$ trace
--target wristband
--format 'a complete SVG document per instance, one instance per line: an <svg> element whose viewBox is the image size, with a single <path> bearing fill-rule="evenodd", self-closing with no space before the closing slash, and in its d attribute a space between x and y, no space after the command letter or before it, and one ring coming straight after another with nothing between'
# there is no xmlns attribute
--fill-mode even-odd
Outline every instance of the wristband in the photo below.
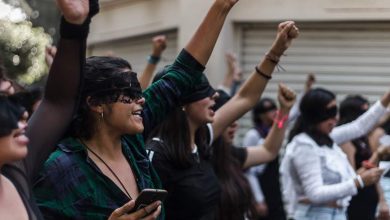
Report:
<svg viewBox="0 0 390 220"><path fill-rule="evenodd" d="M280 111L278 110L276 113L276 115L274 119L274 123L276 123L276 124L279 129L283 128L285 123L288 119L288 114L284 115L281 115Z"/></svg>
<svg viewBox="0 0 390 220"><path fill-rule="evenodd" d="M376 166L376 165L367 160L363 160L365 161L362 161L362 167L366 168L367 169L375 168Z"/></svg>
<svg viewBox="0 0 390 220"><path fill-rule="evenodd" d="M272 79L272 76L266 74L261 71L258 67L259 66L255 66L255 70L257 74L258 74L267 80L268 80Z"/></svg>
<svg viewBox="0 0 390 220"><path fill-rule="evenodd" d="M265 58L275 64L278 64L280 60L280 57L276 55L272 54L274 53L269 52L265 54Z"/></svg>
<svg viewBox="0 0 390 220"><path fill-rule="evenodd" d="M357 174L356 179L358 182L360 186L360 188L364 188L365 186L363 181L360 175L358 175Z"/></svg>
<svg viewBox="0 0 390 220"><path fill-rule="evenodd" d="M159 56L155 56L151 55L147 57L147 59L148 63L156 65L160 60L160 57Z"/></svg>

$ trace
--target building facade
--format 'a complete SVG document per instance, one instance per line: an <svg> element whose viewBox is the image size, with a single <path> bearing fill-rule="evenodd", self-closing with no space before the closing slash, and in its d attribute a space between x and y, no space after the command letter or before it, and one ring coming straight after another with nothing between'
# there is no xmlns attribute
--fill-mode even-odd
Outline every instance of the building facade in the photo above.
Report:
<svg viewBox="0 0 390 220"><path fill-rule="evenodd" d="M226 71L226 65L224 55L226 51L237 52L245 77L251 72L258 61L268 50L275 36L277 23L286 20L294 20L298 24L301 34L282 59L281 64L286 71L276 71L263 96L276 98L277 84L282 81L297 91L302 91L306 75L311 72L316 74L317 78L316 86L323 86L337 93L339 100L348 94L362 94L372 101L376 100L389 88L390 82L390 0L346 0L342 1L330 0L240 0L232 10L227 20L206 70L212 84L216 86L221 82ZM101 13L94 19L89 40L89 55L113 54L127 58L137 71L141 71L151 50L151 36L162 33L168 35L168 48L163 57L162 65L170 63L192 35L214 0L101 0ZM242 121L242 126L251 127L249 119Z"/></svg>

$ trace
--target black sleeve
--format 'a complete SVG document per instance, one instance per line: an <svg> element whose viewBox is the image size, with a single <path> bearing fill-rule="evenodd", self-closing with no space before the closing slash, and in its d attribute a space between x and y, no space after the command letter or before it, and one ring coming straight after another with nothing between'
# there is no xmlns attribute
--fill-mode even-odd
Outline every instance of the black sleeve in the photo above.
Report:
<svg viewBox="0 0 390 220"><path fill-rule="evenodd" d="M28 147L28 154L24 161L25 171L30 183L37 174L47 158L54 149L58 140L62 137L71 121L73 113L75 109L77 97L79 92L80 78L82 78L83 67L85 62L86 50L86 39L88 32L90 19L99 11L98 0L90 0L90 14L86 21L83 25L74 25L67 23L63 18L61 25L61 38L58 44L58 50L50 70L43 99L37 111L33 114L28 123L27 135L30 139Z"/></svg>
<svg viewBox="0 0 390 220"><path fill-rule="evenodd" d="M247 158L247 152L245 148L236 147L232 146L231 148L231 152L234 158L236 158L239 162L241 166L243 166Z"/></svg>

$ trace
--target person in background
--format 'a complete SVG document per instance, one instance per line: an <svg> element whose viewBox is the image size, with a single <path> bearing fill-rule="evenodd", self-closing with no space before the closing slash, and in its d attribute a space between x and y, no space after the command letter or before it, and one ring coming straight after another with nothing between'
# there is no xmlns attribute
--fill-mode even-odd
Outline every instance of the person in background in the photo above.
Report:
<svg viewBox="0 0 390 220"><path fill-rule="evenodd" d="M1 61L0 64L0 92L7 93L5 94L11 95L15 93L15 88L14 88L12 80L9 79L5 76L7 75L6 70Z"/></svg>
<svg viewBox="0 0 390 220"><path fill-rule="evenodd" d="M249 169L246 173L246 177L247 177L256 200L256 208L260 219L281 220L286 219L286 212L285 214L283 199L281 191L281 185L279 179L279 156L269 163L260 165ZM272 99L265 97L260 100L252 110L252 120L255 127L249 130L245 135L243 141L243 146L246 147L262 144L267 136L274 122L277 110L276 103ZM298 96L297 101L292 108L288 117L289 124L297 118L299 114L299 103L304 94L311 89L314 82L315 82L315 75L311 73L307 75L307 76L303 92Z"/></svg>
<svg viewBox="0 0 390 220"><path fill-rule="evenodd" d="M45 52L45 61L48 67L50 68L53 62L55 56L57 52L57 47L52 45L48 45L47 47L46 45Z"/></svg>
<svg viewBox="0 0 390 220"><path fill-rule="evenodd" d="M224 77L223 83L222 84L218 86L218 89L222 90L231 96L232 96L236 93L240 86L242 82L243 76L243 74L238 61L237 56L237 55L231 52L227 52L225 55L228 68L228 70Z"/></svg>
<svg viewBox="0 0 390 220"><path fill-rule="evenodd" d="M156 201L138 210L132 210L135 200L143 189L150 188L161 188L160 180L148 158L144 146L144 140L153 128L159 125L163 119L176 108L189 96L193 94L195 87L203 82L203 72L212 52L226 17L228 13L236 2L231 0L215 0L205 17L193 36L171 66L166 67L167 74L150 86L143 93L137 77L129 63L123 59L115 57L91 57L86 60L84 80L84 86L81 91L80 98L80 105L77 109L77 114L72 123L69 136L60 142L57 149L46 162L34 186L34 193L40 208L47 219L148 219L164 219L164 212L160 201Z"/></svg>
<svg viewBox="0 0 390 220"><path fill-rule="evenodd" d="M357 219L376 220L376 213L378 202L380 207L380 216L385 216L384 210L387 210L387 217L388 215L388 208L381 188L379 184L377 184L360 189L357 195L353 196L348 207L348 219L352 220ZM377 156L378 152L372 150L372 148L369 143L368 135L365 135L342 144L341 148L347 156L350 163L357 173L359 173L359 169L368 163L377 166L378 162ZM347 96L340 104L340 119L338 124L339 126L353 121L369 109L369 101L360 95Z"/></svg>
<svg viewBox="0 0 390 220"><path fill-rule="evenodd" d="M167 40L165 35L159 35L152 38L153 49L151 54L147 59L147 64L142 74L138 77L142 90L144 90L149 86L154 73L158 63L160 61L162 54L166 48L167 46Z"/></svg>
<svg viewBox="0 0 390 220"><path fill-rule="evenodd" d="M0 176L0 219L24 219L39 220L43 218L32 195L31 188L34 181L45 160L54 149L55 144L64 134L70 123L76 103L77 92L78 92L85 54L86 39L90 22L92 18L99 10L98 2L94 0L87 1L71 0L56 0L63 15L60 28L61 29L58 54L53 63L47 83L42 102L27 123L27 114L22 106L16 102L7 89L0 97L0 142L1 147L0 160L1 171ZM4 69L0 67L0 76Z"/></svg>
<svg viewBox="0 0 390 220"><path fill-rule="evenodd" d="M203 82L197 85L196 91L180 103L180 107L176 108L154 131L150 137L147 146L150 151L150 158L162 181L163 187L169 191L166 201L167 219L214 219L218 214L218 204L221 194L218 179L212 166L211 147L212 142L221 135L223 131L255 105L267 84L280 57L288 48L300 32L293 21L279 23L276 37L269 52L254 68L253 72L236 94L215 113L212 108L218 95L208 82L204 75ZM284 119L285 113L280 114L280 120ZM273 144L277 144L276 140Z"/></svg>
<svg viewBox="0 0 390 220"><path fill-rule="evenodd" d="M42 100L43 96L43 90L39 87L33 87L35 88L25 89L22 91L16 93L15 96L15 97L21 105L25 108L28 113L29 116L31 116L38 108Z"/></svg>
<svg viewBox="0 0 390 220"><path fill-rule="evenodd" d="M222 134L222 135L213 142L212 147L213 152L212 157L212 163L221 187L221 196L218 210L219 210L217 219L226 220L253 219L257 219L257 212L251 189L245 176L243 170L261 163L265 163L270 161L277 157L278 153L283 141L285 128L287 127L287 122L282 125L275 123L270 130L270 134L261 145L253 146L249 148L242 148L233 146L234 135L237 128L237 122L233 122ZM295 93L290 90L284 85L279 85L278 100L280 104L280 109L276 111L278 115L288 115L289 112L295 101ZM223 90L218 90L219 96L216 100L216 105L212 108L216 111L231 98ZM274 120L284 120L276 118Z"/></svg>
<svg viewBox="0 0 390 220"><path fill-rule="evenodd" d="M349 202L352 196L356 194L357 190L376 183L382 174L383 170L376 168L367 169L358 174L354 170L349 163L347 158L338 145L363 135L370 131L385 112L390 100L390 92L385 93L381 100L376 103L364 114L354 121L335 128L338 120L337 115L337 106L335 96L332 92L319 88L309 90L302 99L300 106L301 114L297 120L290 134L289 143L286 148L286 152L281 165L283 185L288 188L294 201L290 201L295 208L294 219L298 220L303 219L338 219L343 220L347 219L346 213Z"/></svg>

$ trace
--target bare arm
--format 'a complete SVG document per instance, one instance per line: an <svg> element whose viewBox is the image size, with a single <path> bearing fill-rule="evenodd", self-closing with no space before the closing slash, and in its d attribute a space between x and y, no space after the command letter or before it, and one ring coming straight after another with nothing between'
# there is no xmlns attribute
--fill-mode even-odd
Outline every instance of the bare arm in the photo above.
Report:
<svg viewBox="0 0 390 220"><path fill-rule="evenodd" d="M286 124L289 112L295 101L296 95L295 93L283 85L279 85L278 99L281 106L279 114L264 142L263 146L245 148L247 151L247 158L244 164L244 168L268 162L274 159L278 154L283 142L285 131L287 126Z"/></svg>
<svg viewBox="0 0 390 220"><path fill-rule="evenodd" d="M153 74L157 66L159 59L160 59L163 52L166 48L166 36L164 35L160 35L156 36L152 39L153 49L152 53L148 60L147 64L142 74L139 76L139 80L142 90L145 90L149 85L153 76Z"/></svg>
<svg viewBox="0 0 390 220"><path fill-rule="evenodd" d="M245 82L238 92L220 109L216 112L213 124L214 137L217 138L224 129L251 109L257 103L268 82L267 78L254 70L250 77ZM289 21L279 24L276 38L271 48L270 53L273 57L267 56L255 67L264 74L270 77L276 65L275 56L277 60L291 44L292 40L298 35L298 30L295 26L294 22Z"/></svg>
<svg viewBox="0 0 390 220"><path fill-rule="evenodd" d="M235 54L231 52L227 52L225 55L228 67L228 70L224 77L224 79L222 85L221 85L224 91L233 96L234 95L242 80L242 72L239 66L236 54Z"/></svg>
<svg viewBox="0 0 390 220"><path fill-rule="evenodd" d="M372 152L376 151L379 147L381 145L379 140L385 133L384 129L380 127L378 127L371 132L368 137L370 147Z"/></svg>
<svg viewBox="0 0 390 220"><path fill-rule="evenodd" d="M197 30L185 48L198 62L204 66L207 64L224 23L227 16L232 7L239 1L237 0L215 0L215 1L209 10L205 18L202 22Z"/></svg>
<svg viewBox="0 0 390 220"><path fill-rule="evenodd" d="M57 52L57 48L56 46L48 45L45 50L45 61L47 65L49 68L49 70L53 62L55 55Z"/></svg>
<svg viewBox="0 0 390 220"><path fill-rule="evenodd" d="M377 182L376 187L379 198L378 207L378 215L377 219L380 220L387 220L390 218L390 214L389 207L385 198L383 189L382 188L379 182L378 184Z"/></svg>

